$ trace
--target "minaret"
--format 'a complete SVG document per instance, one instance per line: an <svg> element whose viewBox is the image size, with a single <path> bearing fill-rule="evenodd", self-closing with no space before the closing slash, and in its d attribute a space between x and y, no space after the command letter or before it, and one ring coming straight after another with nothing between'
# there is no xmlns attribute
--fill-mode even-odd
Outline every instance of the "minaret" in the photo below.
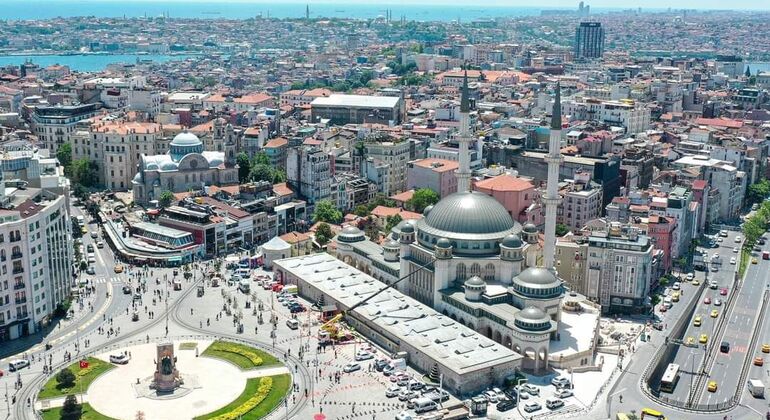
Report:
<svg viewBox="0 0 770 420"><path fill-rule="evenodd" d="M557 208L561 200L558 191L558 183L559 167L562 160L560 148L562 124L560 90L560 83L557 82L555 97L552 113L549 144L549 151L545 159L548 166L548 172L546 194L543 200L546 209L545 224L545 240L543 254L544 255L543 264L544 268L554 270L556 234L555 233Z"/></svg>
<svg viewBox="0 0 770 420"><path fill-rule="evenodd" d="M309 20L310 18L310 13L309 4L306 4L306 20Z"/></svg>
<svg viewBox="0 0 770 420"><path fill-rule="evenodd" d="M471 174L470 167L470 161L469 144L472 140L471 136L470 117L470 112L471 108L468 90L468 86L467 69L464 75L461 95L460 114L460 132L458 137L459 149L459 166L456 172L457 182L457 192L466 192L470 191L470 178Z"/></svg>

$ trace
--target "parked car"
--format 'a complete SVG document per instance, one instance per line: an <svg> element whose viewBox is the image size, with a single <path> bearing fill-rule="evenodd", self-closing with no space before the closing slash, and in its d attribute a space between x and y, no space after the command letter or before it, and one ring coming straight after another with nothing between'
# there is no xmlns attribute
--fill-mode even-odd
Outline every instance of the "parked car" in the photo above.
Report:
<svg viewBox="0 0 770 420"><path fill-rule="evenodd" d="M520 388L521 391L528 393L532 395L537 396L541 393L538 387L528 383L523 385Z"/></svg>
<svg viewBox="0 0 770 420"><path fill-rule="evenodd" d="M530 413L537 411L542 409L542 407L539 403L532 401L534 402L529 402L525 404L523 408L525 412Z"/></svg>
<svg viewBox="0 0 770 420"><path fill-rule="evenodd" d="M558 388L566 388L570 387L570 380L567 378L563 376L560 376L556 377L551 380L551 384Z"/></svg>
<svg viewBox="0 0 770 420"><path fill-rule="evenodd" d="M554 396L562 399L567 398L574 395L573 391L572 391L568 389L560 389L554 393Z"/></svg>
<svg viewBox="0 0 770 420"><path fill-rule="evenodd" d="M546 400L546 404L547 408L551 410L555 410L564 406L564 404L563 400L555 398L550 398Z"/></svg>
<svg viewBox="0 0 770 420"><path fill-rule="evenodd" d="M393 398L398 396L401 392L401 388L397 385L390 385L392 386L388 387L385 394L387 398Z"/></svg>
<svg viewBox="0 0 770 420"><path fill-rule="evenodd" d="M86 273L90 275L94 275L95 274L95 270L94 266L90 265L89 265L86 270Z"/></svg>
<svg viewBox="0 0 770 420"><path fill-rule="evenodd" d="M356 363L349 363L343 367L343 372L348 373L350 373L361 369L361 368L360 364Z"/></svg>
<svg viewBox="0 0 770 420"><path fill-rule="evenodd" d="M374 355L366 351L359 351L355 356L355 361L360 361L372 359L374 358Z"/></svg>
<svg viewBox="0 0 770 420"><path fill-rule="evenodd" d="M487 398L487 400L491 403L497 403L498 401L498 397L496 393L494 391L488 390L489 391L485 391L484 394Z"/></svg>
<svg viewBox="0 0 770 420"><path fill-rule="evenodd" d="M9 371L11 372L15 372L26 367L30 367L30 363L28 360L22 359L16 359L9 361Z"/></svg>
<svg viewBox="0 0 770 420"><path fill-rule="evenodd" d="M376 370L381 372L388 364L387 360L383 359L379 359L374 362L374 366Z"/></svg>
<svg viewBox="0 0 770 420"><path fill-rule="evenodd" d="M510 400L506 400L501 402L496 405L496 407L499 412L505 412L510 410L516 407L516 403L514 401Z"/></svg>
<svg viewBox="0 0 770 420"><path fill-rule="evenodd" d="M398 399L401 401L408 401L412 399L417 398L418 394L416 392L407 390L401 390L403 391L399 394Z"/></svg>
<svg viewBox="0 0 770 420"><path fill-rule="evenodd" d="M414 391L418 391L424 387L425 386L423 382L415 380L413 380L408 383L408 389Z"/></svg>
<svg viewBox="0 0 770 420"><path fill-rule="evenodd" d="M414 418L409 412L405 411L401 411L395 416L395 420L414 420Z"/></svg>
<svg viewBox="0 0 770 420"><path fill-rule="evenodd" d="M111 363L120 364L126 364L129 362L130 358L131 357L126 354L118 354L116 355L114 354L109 356L109 359Z"/></svg>
<svg viewBox="0 0 770 420"><path fill-rule="evenodd" d="M449 400L450 396L449 393L443 390L437 391L439 390L433 390L435 391L423 394L423 396L432 400L438 403L443 402Z"/></svg>

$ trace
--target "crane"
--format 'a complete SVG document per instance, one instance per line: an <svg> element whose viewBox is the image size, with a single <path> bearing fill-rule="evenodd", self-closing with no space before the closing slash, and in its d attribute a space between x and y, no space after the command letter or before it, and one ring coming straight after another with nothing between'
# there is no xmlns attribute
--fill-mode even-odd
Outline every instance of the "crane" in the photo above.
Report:
<svg viewBox="0 0 770 420"><path fill-rule="evenodd" d="M430 260L418 266L407 274L401 277L395 281L389 284L367 297L356 303L346 310L341 311L340 313L331 318L320 327L320 329L327 332L333 339L339 339L339 329L336 324L345 317L350 312L363 305L376 296L408 278L416 272L425 268L436 261L436 257L432 257Z"/></svg>

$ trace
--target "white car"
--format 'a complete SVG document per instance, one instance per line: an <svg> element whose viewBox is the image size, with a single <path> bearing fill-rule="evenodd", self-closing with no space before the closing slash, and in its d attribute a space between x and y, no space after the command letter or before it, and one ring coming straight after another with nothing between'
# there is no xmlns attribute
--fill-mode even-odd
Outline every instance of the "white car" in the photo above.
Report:
<svg viewBox="0 0 770 420"><path fill-rule="evenodd" d="M570 381L567 377L559 376L552 379L551 382L552 385L558 388L562 388L569 387L570 385Z"/></svg>
<svg viewBox="0 0 770 420"><path fill-rule="evenodd" d="M119 354L115 355L110 355L109 358L110 362L116 364L126 364L129 362L130 358L131 357L126 354Z"/></svg>
<svg viewBox="0 0 770 420"><path fill-rule="evenodd" d="M530 413L541 410L542 406L538 403L533 401L534 402L529 402L525 404L523 408L525 412Z"/></svg>
<svg viewBox="0 0 770 420"><path fill-rule="evenodd" d="M742 239L743 238L739 235L735 237L735 243L740 243Z"/></svg>
<svg viewBox="0 0 770 420"><path fill-rule="evenodd" d="M490 403L497 403L498 401L498 395L494 391L488 390L489 391L485 391L483 395L487 398Z"/></svg>
<svg viewBox="0 0 770 420"><path fill-rule="evenodd" d="M402 411L395 416L395 420L414 420L414 418L409 412L405 411Z"/></svg>
<svg viewBox="0 0 770 420"><path fill-rule="evenodd" d="M372 359L375 358L373 354L366 351L359 351L355 356L355 361L360 361Z"/></svg>
<svg viewBox="0 0 770 420"><path fill-rule="evenodd" d="M739 252L739 248L738 247L734 247L732 251L733 253L737 253Z"/></svg>
<svg viewBox="0 0 770 420"><path fill-rule="evenodd" d="M688 273L686 277L687 280L689 281L693 280L694 277L694 273Z"/></svg>
<svg viewBox="0 0 770 420"><path fill-rule="evenodd" d="M539 395L540 391L538 387L527 383L527 384L522 385L520 388L521 391L526 392L530 394L535 396Z"/></svg>
<svg viewBox="0 0 770 420"><path fill-rule="evenodd" d="M564 406L564 402L560 399L552 398L550 398L546 400L546 405L548 409L553 410L557 409Z"/></svg>
<svg viewBox="0 0 770 420"><path fill-rule="evenodd" d="M681 288L681 286L680 282L675 282L672 287L673 290L680 290Z"/></svg>
<svg viewBox="0 0 770 420"><path fill-rule="evenodd" d="M350 363L346 365L345 365L342 372L349 373L362 369L361 368L360 364L356 363Z"/></svg>
<svg viewBox="0 0 770 420"><path fill-rule="evenodd" d="M397 385L392 385L386 390L386 394L385 394L387 398L392 398L396 397L400 394L401 390L401 388Z"/></svg>
<svg viewBox="0 0 770 420"><path fill-rule="evenodd" d="M737 264L736 263L736 261L735 257L732 257L730 260L730 264L733 265Z"/></svg>
<svg viewBox="0 0 770 420"><path fill-rule="evenodd" d="M554 396L559 398L562 399L570 397L574 395L573 391L572 391L568 389L560 389L554 393Z"/></svg>
<svg viewBox="0 0 770 420"><path fill-rule="evenodd" d="M722 303L721 299L715 299L713 303L716 306L721 306L722 304Z"/></svg>

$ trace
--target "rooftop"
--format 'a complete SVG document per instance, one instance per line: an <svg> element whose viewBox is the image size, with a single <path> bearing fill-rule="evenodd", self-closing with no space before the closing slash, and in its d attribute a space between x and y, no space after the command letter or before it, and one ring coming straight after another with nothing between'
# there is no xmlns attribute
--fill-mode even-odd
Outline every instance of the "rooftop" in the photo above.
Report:
<svg viewBox="0 0 770 420"><path fill-rule="evenodd" d="M373 108L393 108L400 102L400 97L384 96L347 95L339 94L333 94L327 97L318 97L312 101L311 106L333 106L350 107Z"/></svg>

